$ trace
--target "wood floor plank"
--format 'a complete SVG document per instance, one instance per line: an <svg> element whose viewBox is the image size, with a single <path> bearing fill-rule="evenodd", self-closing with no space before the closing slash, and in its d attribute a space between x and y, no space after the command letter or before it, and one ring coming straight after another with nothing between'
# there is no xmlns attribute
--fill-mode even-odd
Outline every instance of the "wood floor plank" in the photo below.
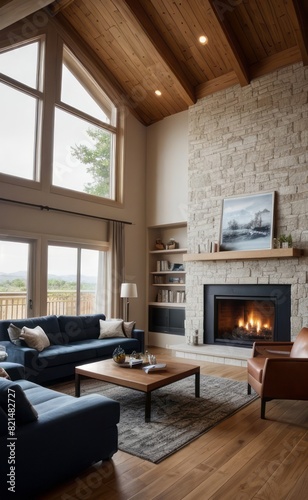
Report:
<svg viewBox="0 0 308 500"><path fill-rule="evenodd" d="M308 444L308 432L306 431L302 439L297 440L299 441L290 440L284 443L281 452L281 456L285 458L273 473L266 483L262 487L255 498L259 500L269 500L275 498L284 498L291 493L294 487L298 485L299 480L304 472L307 468ZM294 467L296 461L297 467ZM306 498L308 489L306 492Z"/></svg>

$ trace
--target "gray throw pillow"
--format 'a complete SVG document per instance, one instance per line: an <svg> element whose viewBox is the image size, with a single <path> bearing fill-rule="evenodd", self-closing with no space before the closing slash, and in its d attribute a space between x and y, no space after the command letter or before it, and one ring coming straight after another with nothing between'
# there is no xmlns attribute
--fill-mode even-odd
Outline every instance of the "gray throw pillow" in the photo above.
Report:
<svg viewBox="0 0 308 500"><path fill-rule="evenodd" d="M11 323L10 324L7 330L11 342L16 345L19 346L26 346L26 343L20 339L22 329Z"/></svg>

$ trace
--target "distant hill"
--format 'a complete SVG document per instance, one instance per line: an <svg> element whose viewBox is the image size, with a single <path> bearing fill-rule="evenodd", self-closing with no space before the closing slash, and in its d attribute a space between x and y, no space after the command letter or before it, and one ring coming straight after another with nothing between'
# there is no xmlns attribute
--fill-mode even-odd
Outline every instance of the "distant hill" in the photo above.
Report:
<svg viewBox="0 0 308 500"><path fill-rule="evenodd" d="M2 283L6 281L12 281L16 279L19 279L26 280L27 275L26 271L19 271L12 273L8 273L0 272L0 283ZM76 276L72 275L62 275L64 276L56 275L53 274L48 276L48 279L62 280L66 282L75 282L76 280ZM94 276L82 276L81 278L82 282L87 283L96 283L98 277Z"/></svg>

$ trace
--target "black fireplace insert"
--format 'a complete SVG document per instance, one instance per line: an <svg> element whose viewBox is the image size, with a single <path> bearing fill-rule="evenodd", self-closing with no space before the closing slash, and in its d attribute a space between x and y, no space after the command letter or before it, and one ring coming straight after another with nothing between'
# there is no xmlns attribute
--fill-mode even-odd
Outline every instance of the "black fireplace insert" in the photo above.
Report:
<svg viewBox="0 0 308 500"><path fill-rule="evenodd" d="M229 345L250 347L254 341L290 341L291 290L291 285L261 285L255 284L239 285L226 284L222 285L204 285L204 344Z"/></svg>

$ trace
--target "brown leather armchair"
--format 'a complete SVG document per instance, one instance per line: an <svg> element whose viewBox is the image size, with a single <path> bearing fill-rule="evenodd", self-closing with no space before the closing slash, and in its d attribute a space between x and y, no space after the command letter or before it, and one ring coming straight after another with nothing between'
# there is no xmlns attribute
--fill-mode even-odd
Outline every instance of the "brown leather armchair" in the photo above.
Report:
<svg viewBox="0 0 308 500"><path fill-rule="evenodd" d="M304 400L308 400L308 327L302 328L294 342L255 342L253 346L253 357L247 360L248 382L248 394L251 394L251 386L261 398L261 418L265 419L265 412L266 402L275 399Z"/></svg>

